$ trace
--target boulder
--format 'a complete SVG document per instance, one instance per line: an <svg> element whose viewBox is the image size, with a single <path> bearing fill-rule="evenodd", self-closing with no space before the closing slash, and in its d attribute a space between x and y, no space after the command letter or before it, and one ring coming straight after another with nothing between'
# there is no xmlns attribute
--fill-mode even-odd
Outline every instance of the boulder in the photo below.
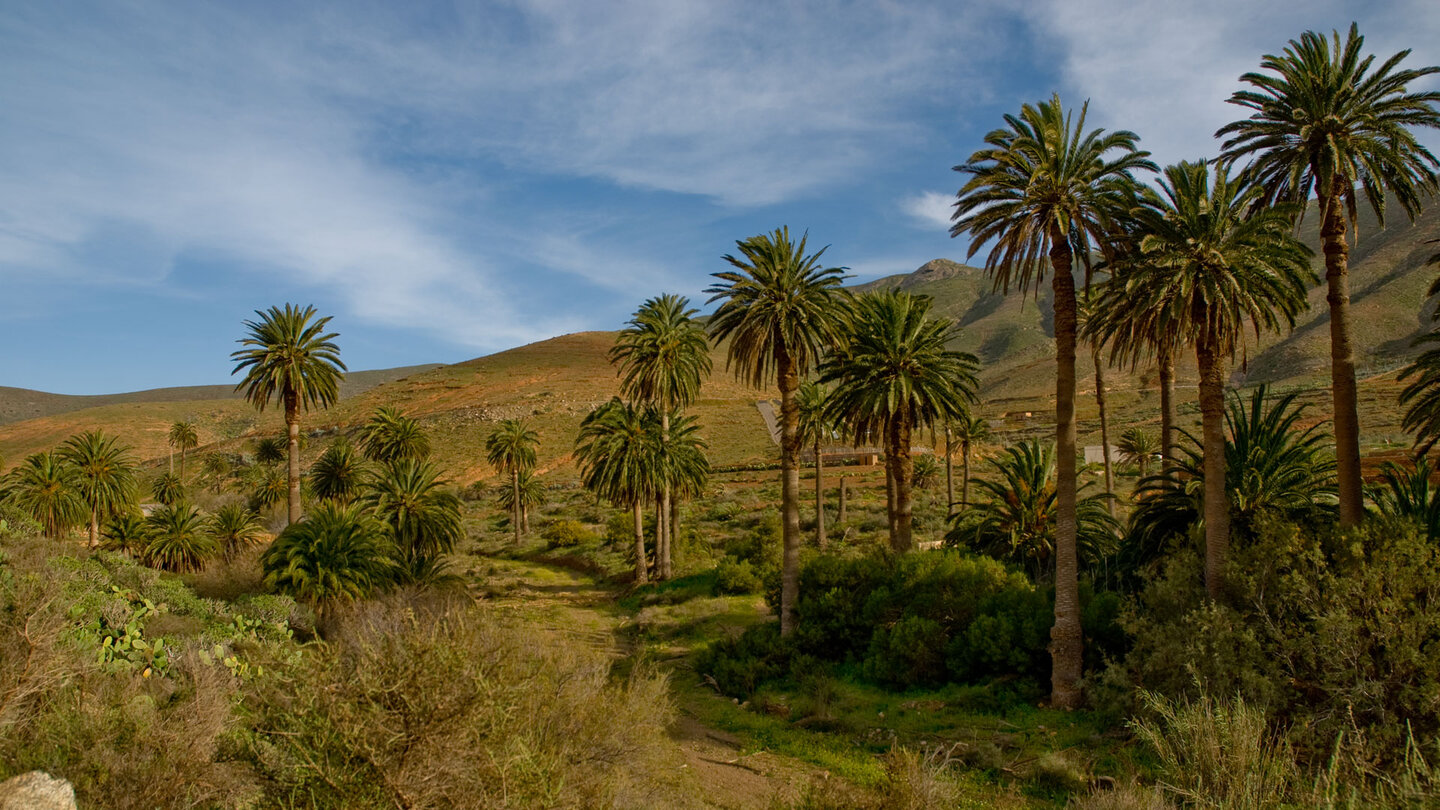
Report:
<svg viewBox="0 0 1440 810"><path fill-rule="evenodd" d="M42 771L32 771L0 782L0 810L77 810L73 788L66 780L54 778Z"/></svg>

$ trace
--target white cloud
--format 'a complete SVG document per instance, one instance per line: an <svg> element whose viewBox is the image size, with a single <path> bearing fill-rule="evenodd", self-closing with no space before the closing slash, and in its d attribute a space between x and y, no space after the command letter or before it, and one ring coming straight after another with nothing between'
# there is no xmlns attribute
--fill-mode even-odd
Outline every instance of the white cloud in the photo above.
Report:
<svg viewBox="0 0 1440 810"><path fill-rule="evenodd" d="M903 212L915 219L917 223L928 229L941 229L947 232L952 225L951 216L956 196L934 191L925 191L902 200L900 206Z"/></svg>

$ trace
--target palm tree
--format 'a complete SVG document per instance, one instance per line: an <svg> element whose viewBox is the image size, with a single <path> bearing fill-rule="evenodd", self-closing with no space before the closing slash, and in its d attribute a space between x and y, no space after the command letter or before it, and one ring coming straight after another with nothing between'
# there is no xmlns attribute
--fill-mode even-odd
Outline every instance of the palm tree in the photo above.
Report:
<svg viewBox="0 0 1440 810"><path fill-rule="evenodd" d="M515 497L518 492L520 522L522 533L529 533L528 515L531 510L539 507L545 502L546 486L542 479L531 470L522 470L519 475L518 487L512 487L508 484L499 488L497 503L500 508L513 513L515 509Z"/></svg>
<svg viewBox="0 0 1440 810"><path fill-rule="evenodd" d="M72 527L82 522L88 510L86 502L81 495L81 485L75 469L55 453L41 452L27 457L11 474L12 484L7 497L16 507L39 523L46 537L58 540Z"/></svg>
<svg viewBox="0 0 1440 810"><path fill-rule="evenodd" d="M668 426L662 425L662 483L668 485L672 496L667 514L662 514L662 522L668 523L668 535L673 541L678 531L678 504L680 500L698 497L704 493L711 470L706 452L708 445L699 432L699 425L694 417L676 412L668 421Z"/></svg>
<svg viewBox="0 0 1440 810"><path fill-rule="evenodd" d="M1117 444L1123 461L1138 468L1138 479L1142 480L1146 478L1149 461L1158 452L1159 444L1154 435L1137 426L1126 430L1121 436Z"/></svg>
<svg viewBox="0 0 1440 810"><path fill-rule="evenodd" d="M437 570L433 562L442 555L450 553L463 536L459 498L446 488L438 470L432 463L415 459L403 459L387 465L370 487L364 498L365 507L388 528L396 552L399 571L418 582L420 574Z"/></svg>
<svg viewBox="0 0 1440 810"><path fill-rule="evenodd" d="M512 520L515 542L519 543L521 535L521 521L519 487L520 472L532 470L537 465L538 434L520 419L508 419L502 421L486 440L487 459L499 474L509 475L514 495Z"/></svg>
<svg viewBox="0 0 1440 810"><path fill-rule="evenodd" d="M1440 489L1433 486L1431 480L1434 472L1427 457L1418 457L1412 469L1407 470L1391 462L1386 462L1381 469L1381 487L1376 487L1371 497L1380 512L1386 515L1413 521L1425 530L1427 538L1432 542L1440 538Z"/></svg>
<svg viewBox="0 0 1440 810"><path fill-rule="evenodd" d="M370 460L383 464L404 460L424 460L431 451L429 439L417 420L404 414L399 408L381 405L374 413L363 429L361 437L361 445L365 454Z"/></svg>
<svg viewBox="0 0 1440 810"><path fill-rule="evenodd" d="M786 226L771 232L736 242L740 256L726 255L724 259L735 269L713 274L719 281L707 288L711 301L724 300L709 321L710 336L718 344L728 340L726 367L758 389L776 381L780 396L782 531L783 552L780 622L782 636L794 631L799 571L799 483L797 461L800 449L799 416L796 395L802 378L842 336L845 300L840 289L844 268L820 266L825 247L810 256L806 254L808 235L793 243Z"/></svg>
<svg viewBox="0 0 1440 810"><path fill-rule="evenodd" d="M1401 424L1403 429L1415 435L1416 457L1424 457L1440 438L1440 329L1434 329L1413 342L1412 347L1430 347L1418 355L1399 375L1400 381L1415 377L1400 394L1399 403L1407 408Z"/></svg>
<svg viewBox="0 0 1440 810"><path fill-rule="evenodd" d="M930 317L931 298L892 290L865 294L857 299L849 333L839 349L820 368L822 382L835 384L829 399L832 418L845 424L859 440L881 438L894 485L895 507L891 522L891 548L899 553L913 549L912 524L913 461L910 444L913 431L959 416L976 398L978 360L972 355L945 348L956 331L951 320Z"/></svg>
<svg viewBox="0 0 1440 810"><path fill-rule="evenodd" d="M232 373L247 372L235 389L243 389L245 398L263 412L273 398L284 408L288 440L288 523L295 524L301 516L299 441L300 411L328 407L339 399L339 384L346 367L340 360L338 347L332 341L338 334L324 332L331 317L313 319L317 311L310 305L303 309L287 303L283 309L273 306L265 312L256 311L259 321L245 321L249 336L238 341L243 347L230 355L238 362Z"/></svg>
<svg viewBox="0 0 1440 810"><path fill-rule="evenodd" d="M615 398L594 410L582 420L577 440L575 455L584 485L595 494L632 510L635 545L635 578L637 583L646 583L648 568L644 543L643 505L660 490L661 473L659 462L659 419L652 409L642 409Z"/></svg>
<svg viewBox="0 0 1440 810"><path fill-rule="evenodd" d="M827 539L826 535L822 473L822 443L831 436L835 424L827 417L826 408L828 395L824 387L812 380L802 383L797 395L799 442L812 444L815 467L816 542L818 547L825 548Z"/></svg>
<svg viewBox="0 0 1440 810"><path fill-rule="evenodd" d="M196 507L187 503L179 503L161 507L146 520L152 535L144 553L146 564L173 572L197 571L204 567L206 560L218 551L218 545L209 532L206 522Z"/></svg>
<svg viewBox="0 0 1440 810"><path fill-rule="evenodd" d="M1218 489L1225 498L1231 519L1243 526L1252 525L1261 514L1277 514L1294 522L1317 524L1333 519L1336 501L1335 465L1319 423L1302 430L1296 427L1304 417L1304 406L1296 404L1294 393L1271 399L1266 385L1252 391L1248 405L1236 391L1224 414L1223 488L1206 487L1210 455L1200 439L1183 430L1178 431L1182 439L1173 469L1140 483L1140 502L1131 516L1122 562L1132 570L1160 556L1175 539L1188 536L1192 527L1205 518L1206 494Z"/></svg>
<svg viewBox="0 0 1440 810"><path fill-rule="evenodd" d="M181 451L180 476L183 481L184 476L185 462L187 451L193 449L199 445L199 436L192 422L180 420L172 423L168 436L168 442L171 448L177 448Z"/></svg>
<svg viewBox="0 0 1440 810"><path fill-rule="evenodd" d="M1056 464L1053 448L1032 440L1010 447L991 463L999 477L997 481L981 479L978 483L983 498L956 518L954 527L947 535L947 544L971 548L989 556L1025 565L1035 580L1042 580L1053 568L1057 527L1057 489L1054 477ZM1121 527L1105 506L1111 495L1099 493L1079 498L1077 502L1077 538L1080 558L1092 566L1113 552Z"/></svg>
<svg viewBox="0 0 1440 810"><path fill-rule="evenodd" d="M286 442L280 438L268 436L257 438L255 442L255 461L259 464L274 464L286 459Z"/></svg>
<svg viewBox="0 0 1440 810"><path fill-rule="evenodd" d="M1064 109L1057 95L1049 101L1023 107L1019 116L1006 116L1007 125L986 135L987 147L977 151L956 170L970 177L958 194L951 235L970 235L969 257L987 243L995 242L984 267L1007 294L1013 282L1024 293L1044 279L1043 257L1049 259L1054 297L1054 330L1056 345L1056 440L1058 457L1055 626L1052 632L1052 703L1065 709L1079 706L1083 645L1080 616L1076 546L1076 441L1074 415L1077 310L1073 266L1076 258L1088 263L1093 247L1102 244L1114 228L1113 219L1131 207L1135 185L1132 172L1155 169L1132 132L1085 131L1086 104L1074 120Z"/></svg>
<svg viewBox="0 0 1440 810"><path fill-rule="evenodd" d="M1437 158L1415 139L1412 129L1440 127L1440 90L1407 93L1407 87L1440 71L1440 67L1398 69L1410 51L1398 52L1376 67L1374 56L1363 54L1364 39L1353 22L1344 41L1336 30L1331 38L1309 31L1290 41L1283 55L1266 55L1261 62L1262 73L1246 73L1239 78L1254 89L1236 91L1228 101L1253 112L1249 118L1223 126L1215 135L1227 137L1220 160L1227 165L1249 157L1249 169L1263 189L1257 204L1281 200L1304 206L1313 190L1318 199L1330 312L1332 383L1342 526L1355 526L1363 516L1355 366L1349 309L1347 225L1355 224L1357 184L1383 227L1386 193L1392 193L1413 222L1425 197L1437 189Z"/></svg>
<svg viewBox="0 0 1440 810"><path fill-rule="evenodd" d="M220 548L223 558L227 564L232 563L242 550L261 544L266 535L257 514L238 504L226 504L211 516L208 522L207 530Z"/></svg>
<svg viewBox="0 0 1440 810"><path fill-rule="evenodd" d="M265 465L252 468L248 477L250 486L249 501L249 508L258 513L266 512L284 499L289 489L288 479L285 471L275 465Z"/></svg>
<svg viewBox="0 0 1440 810"><path fill-rule="evenodd" d="M319 619L325 619L341 604L366 598L389 585L394 577L393 548L382 525L355 507L322 503L305 520L287 527L261 557L265 586L312 604Z"/></svg>
<svg viewBox="0 0 1440 810"><path fill-rule="evenodd" d="M139 552L143 553L153 538L153 531L150 526L137 510L125 510L114 516L105 524L102 535L101 548L126 554Z"/></svg>
<svg viewBox="0 0 1440 810"><path fill-rule="evenodd" d="M314 495L318 498L344 504L349 502L356 497L369 475L368 467L349 442L342 437L330 446L313 465L309 476Z"/></svg>
<svg viewBox="0 0 1440 810"><path fill-rule="evenodd" d="M101 431L93 430L70 437L62 445L58 452L61 459L75 470L79 494L89 510L89 542L92 547L98 545L100 523L134 502L136 493L136 484L132 460L127 451L115 437L105 436Z"/></svg>
<svg viewBox="0 0 1440 810"><path fill-rule="evenodd" d="M162 505L169 506L176 504L185 498L185 488L179 477L175 474L166 472L159 475L152 484L152 493L157 501Z"/></svg>
<svg viewBox="0 0 1440 810"><path fill-rule="evenodd" d="M947 466L950 453L949 442L952 429L955 438L960 441L962 456L962 506L968 507L971 475L971 454L975 445L987 441L991 436L991 431L987 422L968 409L954 419L947 429ZM953 513L953 488L948 495ZM947 487L949 487L949 472L947 468Z"/></svg>
<svg viewBox="0 0 1440 810"><path fill-rule="evenodd" d="M622 393L627 397L656 408L661 416L662 453L667 451L670 413L685 409L698 396L702 379L710 373L711 363L704 327L694 317L698 311L690 308L688 298L667 294L646 300L618 336L608 356L612 364L619 364ZM663 519L657 523L657 565L661 580L670 578L672 570L668 521ZM671 488L668 480L662 483L659 508L663 516L670 512Z"/></svg>
<svg viewBox="0 0 1440 810"><path fill-rule="evenodd" d="M1223 167L1213 169L1203 162L1167 166L1158 193L1147 189L1145 205L1137 212L1145 263L1113 290L1130 300L1134 311L1154 321L1141 331L1169 330L1193 339L1200 374L1199 391L1206 479L1226 481L1223 430L1226 363L1244 343L1247 320L1258 338L1261 330L1292 326L1296 315L1306 307L1305 286L1315 279L1309 265L1310 251L1294 237L1291 226L1292 206L1256 207L1264 188L1244 180L1232 181ZM1206 587L1211 599L1220 599L1230 535L1229 514L1224 491L1211 487L1205 501Z"/></svg>

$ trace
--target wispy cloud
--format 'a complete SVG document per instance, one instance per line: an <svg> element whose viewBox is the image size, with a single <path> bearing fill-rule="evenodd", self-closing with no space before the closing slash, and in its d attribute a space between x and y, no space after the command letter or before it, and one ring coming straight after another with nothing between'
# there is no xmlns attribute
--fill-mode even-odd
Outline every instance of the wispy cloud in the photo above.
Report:
<svg viewBox="0 0 1440 810"><path fill-rule="evenodd" d="M901 200L901 210L915 220L917 224L928 229L941 229L948 231L952 223L951 216L956 196L934 191L924 191Z"/></svg>

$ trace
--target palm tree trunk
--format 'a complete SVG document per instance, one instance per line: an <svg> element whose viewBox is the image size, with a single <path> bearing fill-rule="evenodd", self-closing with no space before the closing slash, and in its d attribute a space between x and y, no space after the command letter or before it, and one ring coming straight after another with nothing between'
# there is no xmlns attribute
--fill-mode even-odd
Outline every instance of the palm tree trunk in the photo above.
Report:
<svg viewBox="0 0 1440 810"><path fill-rule="evenodd" d="M518 545L521 541L520 489L519 484L519 468L512 465L512 525L515 543Z"/></svg>
<svg viewBox="0 0 1440 810"><path fill-rule="evenodd" d="M1096 395L1101 430L1104 477L1107 500L1106 505L1109 515L1113 518L1115 514L1113 475L1108 436L1108 423L1105 396L1105 384L1101 354L1101 349L1098 342L1092 342L1091 347L1095 369Z"/></svg>
<svg viewBox="0 0 1440 810"><path fill-rule="evenodd" d="M896 508L895 497L895 482L893 466L893 454L891 449L888 434L883 441L884 465L886 489L886 500L887 532L893 543L896 528L895 523Z"/></svg>
<svg viewBox="0 0 1440 810"><path fill-rule="evenodd" d="M638 498L632 503L633 519L633 528L635 543L635 579L637 584L643 584L647 582L648 576L648 565L645 552L642 502Z"/></svg>
<svg viewBox="0 0 1440 810"><path fill-rule="evenodd" d="M299 401L298 396L294 391L285 393L288 446L288 525L293 525L301 519L300 462L298 446L299 440Z"/></svg>
<svg viewBox="0 0 1440 810"><path fill-rule="evenodd" d="M95 548L98 544L98 505L92 504L89 526L89 548Z"/></svg>
<svg viewBox="0 0 1440 810"><path fill-rule="evenodd" d="M662 484L660 501L658 505L656 530L658 580L669 580L672 575L670 526L667 519L670 511L671 499L671 485L669 470L662 472ZM661 435L663 462L662 468L669 465L668 459L670 432L670 416L668 408L661 407Z"/></svg>
<svg viewBox="0 0 1440 810"><path fill-rule="evenodd" d="M839 505L837 519L837 525L844 524L847 519L847 502L848 480L846 475L842 474L839 479Z"/></svg>
<svg viewBox="0 0 1440 810"><path fill-rule="evenodd" d="M679 529L680 499L672 495L669 505L668 516L667 533L668 551L673 551L674 540L679 536Z"/></svg>
<svg viewBox="0 0 1440 810"><path fill-rule="evenodd" d="M799 435L799 419L796 395L799 385L799 374L793 359L781 346L775 350L778 385L781 397L781 435L782 535L783 543L780 629L782 637L794 631L796 603L798 599L799 554L800 549L798 456L800 444Z"/></svg>
<svg viewBox="0 0 1440 810"><path fill-rule="evenodd" d="M947 503L947 518L953 516L955 503L953 480L952 430L948 420L945 425L946 475Z"/></svg>
<svg viewBox="0 0 1440 810"><path fill-rule="evenodd" d="M1203 493L1203 506L1205 538L1205 583L1208 596L1218 602L1223 592L1224 564L1228 554L1230 522L1226 484L1226 465L1224 451L1224 361L1203 338L1196 348L1200 374L1199 391L1202 428L1204 488Z"/></svg>
<svg viewBox="0 0 1440 810"><path fill-rule="evenodd" d="M1055 624L1051 632L1052 678L1052 704L1058 708L1077 709L1081 701L1079 683L1082 672L1083 644L1079 605L1076 506L1077 500L1075 407L1077 306L1072 268L1072 252L1065 236L1057 226L1052 226L1050 236L1057 368L1056 387L1057 500L1055 549L1056 567L1055 596Z"/></svg>
<svg viewBox="0 0 1440 810"><path fill-rule="evenodd" d="M183 483L185 476L186 447L183 443L181 446L181 457L179 471L180 469L180 477Z"/></svg>
<svg viewBox="0 0 1440 810"><path fill-rule="evenodd" d="M962 442L962 492L961 503L962 509L968 508L968 495L971 473L971 441L965 438Z"/></svg>
<svg viewBox="0 0 1440 810"><path fill-rule="evenodd" d="M817 544L819 548L824 549L827 543L825 520L822 476L823 470L820 440L817 436L814 446L815 456L815 500Z"/></svg>
<svg viewBox="0 0 1440 810"><path fill-rule="evenodd" d="M1333 188L1323 206L1321 235L1325 257L1332 358L1332 391L1337 461L1337 483L1339 498L1339 521L1341 526L1357 526L1363 516L1362 483L1359 448L1359 426L1355 363L1349 312L1350 295L1348 285L1348 249L1343 201L1344 183L1338 178L1332 181Z"/></svg>
<svg viewBox="0 0 1440 810"><path fill-rule="evenodd" d="M911 438L911 425L903 412L894 419L892 427L894 458L895 528L891 538L893 550L900 553L912 551L914 547L912 526L913 520L912 488L913 478L913 459L910 452Z"/></svg>
<svg viewBox="0 0 1440 810"><path fill-rule="evenodd" d="M1174 362L1174 355L1167 349L1162 349L1158 356L1160 387L1161 413L1161 454L1162 458L1161 473L1167 475L1174 469L1173 464L1175 457L1175 443Z"/></svg>

